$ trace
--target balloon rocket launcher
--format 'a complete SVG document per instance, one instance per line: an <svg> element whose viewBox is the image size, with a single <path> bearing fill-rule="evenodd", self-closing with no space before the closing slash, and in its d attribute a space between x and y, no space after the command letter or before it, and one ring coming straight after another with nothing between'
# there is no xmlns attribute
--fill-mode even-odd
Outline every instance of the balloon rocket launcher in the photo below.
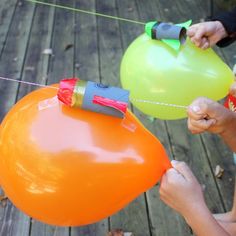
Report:
<svg viewBox="0 0 236 236"><path fill-rule="evenodd" d="M129 98L129 91L121 88L109 86L89 81L84 81L77 78L72 78L70 79L64 79L60 81L58 94L58 99L63 103L68 106L76 108L80 108L100 113L117 117L123 118L126 112L128 106ZM145 25L145 31L148 36L152 39L157 40L161 40L172 48L177 51L180 49L181 44L184 44L186 40L186 29L190 26L192 21L190 20L183 23L177 24L173 24L155 21L149 22Z"/></svg>
<svg viewBox="0 0 236 236"><path fill-rule="evenodd" d="M94 82L81 80L77 78L72 78L70 79L65 79L61 80L59 84L59 88L57 96L60 101L64 104L71 107L75 108L79 108L92 111L121 118L123 118L126 112L128 106L129 98L129 91L121 88L109 86Z"/></svg>

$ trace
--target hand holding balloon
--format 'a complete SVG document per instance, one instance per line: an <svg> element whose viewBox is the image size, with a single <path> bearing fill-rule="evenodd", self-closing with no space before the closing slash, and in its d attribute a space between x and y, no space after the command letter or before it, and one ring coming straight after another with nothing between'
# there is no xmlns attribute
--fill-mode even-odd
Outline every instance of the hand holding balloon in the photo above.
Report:
<svg viewBox="0 0 236 236"><path fill-rule="evenodd" d="M186 216L190 212L195 212L199 206L205 206L204 198L201 187L197 180L189 168L184 162L172 161L173 168L169 169L162 178L159 193L160 191L160 197L162 201L163 201L172 208L180 213L181 215Z"/></svg>
<svg viewBox="0 0 236 236"><path fill-rule="evenodd" d="M236 115L229 110L220 104L210 99L204 97L200 97L200 98L195 99L191 104L188 109L188 126L191 132L194 133L201 133L205 131L207 131L213 133L220 134L224 133L228 130L232 130L233 129L229 127L232 125Z"/></svg>
<svg viewBox="0 0 236 236"><path fill-rule="evenodd" d="M205 131L218 134L222 137L226 144L236 153L236 138L235 134L236 126L236 113L231 111L220 104L207 98L198 98L193 101L188 110L188 127L191 132L195 134L205 132Z"/></svg>
<svg viewBox="0 0 236 236"><path fill-rule="evenodd" d="M214 45L219 41L224 38L228 36L228 34L225 29L223 25L220 21L211 21L209 22L205 22L192 25L187 31L187 34L192 42L198 47L203 48L201 49L206 49L213 46Z"/></svg>
<svg viewBox="0 0 236 236"><path fill-rule="evenodd" d="M172 208L180 213L185 219L192 229L196 235L203 236L207 235L222 236L230 236L217 222L214 218L209 210L206 205L201 187L197 180L187 165L183 162L172 161L173 168L168 170L162 178L160 189L160 196L163 201Z"/></svg>

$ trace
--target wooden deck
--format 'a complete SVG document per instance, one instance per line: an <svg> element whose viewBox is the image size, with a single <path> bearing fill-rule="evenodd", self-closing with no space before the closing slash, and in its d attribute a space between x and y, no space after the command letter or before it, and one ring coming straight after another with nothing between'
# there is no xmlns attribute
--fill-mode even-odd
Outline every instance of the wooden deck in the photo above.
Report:
<svg viewBox="0 0 236 236"><path fill-rule="evenodd" d="M132 41L143 32L143 27L139 25L75 12L31 3L21 0L1 0L0 5L0 76L46 84L54 83L65 77L77 76L87 80L98 81L119 87L119 66L124 51ZM135 236L188 236L193 234L182 218L161 202L158 195L158 186L155 186L132 202L126 208L109 218L95 224L83 227L53 227L31 219L17 209L8 201L0 207L0 236L105 236L110 229L120 228L128 232L133 232ZM153 134L157 136L164 145L170 157L179 160L183 160L188 163L205 189L205 194L207 203L212 212L223 212L231 208L234 185L234 168L232 154L217 136L208 134L200 135L192 135L187 131L186 120L170 121L152 120L134 109L134 113ZM157 18L163 21L181 22L192 18L195 23L208 16L210 7L208 2L204 0L181 0L177 1L163 0L67 0L53 0L49 2L68 6L136 20L146 22ZM35 88L31 86L21 85L0 80L0 116L1 120L17 100ZM217 51L231 67L236 61L234 44L226 49ZM214 171L217 164L226 169L221 179L215 178ZM52 47L53 55L42 55L43 50Z"/></svg>

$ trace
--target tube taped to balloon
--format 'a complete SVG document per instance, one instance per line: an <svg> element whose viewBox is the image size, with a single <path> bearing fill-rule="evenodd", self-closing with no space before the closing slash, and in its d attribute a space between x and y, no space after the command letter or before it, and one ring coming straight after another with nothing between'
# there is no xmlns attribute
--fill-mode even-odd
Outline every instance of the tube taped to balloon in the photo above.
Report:
<svg viewBox="0 0 236 236"><path fill-rule="evenodd" d="M109 86L97 83L91 81L87 81L81 80L77 78L73 78L69 79L64 79L60 81L58 93L57 95L59 100L66 105L72 107L77 108L81 108L87 110L117 117L123 118L127 109L128 105L129 97L129 91L121 88Z"/></svg>
<svg viewBox="0 0 236 236"><path fill-rule="evenodd" d="M185 43L186 39L186 28L181 26L168 23L160 22L150 22L146 24L145 29L146 33L153 39L160 39L158 40L165 39L171 39L180 40L178 41L182 44Z"/></svg>

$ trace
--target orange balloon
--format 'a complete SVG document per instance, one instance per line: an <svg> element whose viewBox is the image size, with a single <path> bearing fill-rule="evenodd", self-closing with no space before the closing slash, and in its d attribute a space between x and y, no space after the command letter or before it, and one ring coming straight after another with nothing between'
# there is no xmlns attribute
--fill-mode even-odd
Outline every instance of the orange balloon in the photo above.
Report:
<svg viewBox="0 0 236 236"><path fill-rule="evenodd" d="M0 135L0 182L10 200L20 209L32 217L49 224L65 226L85 225L96 222L113 214L122 208L140 194L155 184L166 170L172 166L161 143L147 130L141 124L131 112L127 112L126 118L122 119L88 111L68 107L58 102L56 97L57 90L52 88L43 88L29 94L19 101L9 112L1 124Z"/></svg>

